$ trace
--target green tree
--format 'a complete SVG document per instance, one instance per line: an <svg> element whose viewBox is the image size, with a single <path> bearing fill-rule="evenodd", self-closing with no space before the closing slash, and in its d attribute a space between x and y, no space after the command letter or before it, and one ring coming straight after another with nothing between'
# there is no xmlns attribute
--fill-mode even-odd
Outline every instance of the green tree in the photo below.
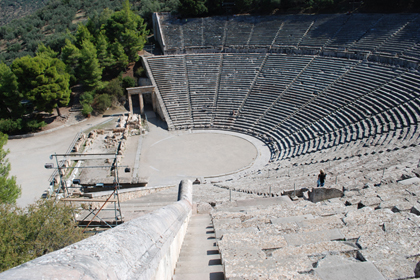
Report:
<svg viewBox="0 0 420 280"><path fill-rule="evenodd" d="M179 0L180 3L178 7L178 11L181 15L186 17L189 16L196 16L201 15L207 12L208 11L204 0Z"/></svg>
<svg viewBox="0 0 420 280"><path fill-rule="evenodd" d="M87 40L82 43L82 47L80 52L79 69L79 75L85 86L91 88L95 88L99 86L102 78L102 69L99 64L97 57L96 49L94 44Z"/></svg>
<svg viewBox="0 0 420 280"><path fill-rule="evenodd" d="M78 228L73 220L71 208L53 200L40 200L24 209L11 205L0 205L0 214L2 218L0 221L0 252L0 271L6 270L48 253L59 249L79 241L84 238L81 228Z"/></svg>
<svg viewBox="0 0 420 280"><path fill-rule="evenodd" d="M39 44L36 53L37 56L44 56L52 58L57 58L58 54L58 53L54 51L49 47L47 47L43 44Z"/></svg>
<svg viewBox="0 0 420 280"><path fill-rule="evenodd" d="M99 63L102 68L106 68L109 67L115 63L113 59L112 53L108 52L109 46L108 40L105 34L105 30L102 30L98 35L96 39L96 44L97 56Z"/></svg>
<svg viewBox="0 0 420 280"><path fill-rule="evenodd" d="M126 0L123 5L123 9L114 13L104 26L109 42L118 42L123 46L125 54L128 56L129 61L137 61L139 58L137 52L143 49L144 44L146 40L147 33L145 24L143 18L131 11L130 1Z"/></svg>
<svg viewBox="0 0 420 280"><path fill-rule="evenodd" d="M245 12L249 11L252 7L253 1L251 0L235 0L235 9L240 12Z"/></svg>
<svg viewBox="0 0 420 280"><path fill-rule="evenodd" d="M21 189L16 183L16 176L9 177L9 173L11 169L10 163L6 157L10 150L4 150L3 147L7 143L8 137L7 135L0 132L0 203L15 203L17 198L21 195Z"/></svg>
<svg viewBox="0 0 420 280"><path fill-rule="evenodd" d="M101 95L97 95L94 100L92 106L97 112L102 113L110 107L111 107L112 103L112 99L113 99L110 95L106 94L99 94Z"/></svg>
<svg viewBox="0 0 420 280"><path fill-rule="evenodd" d="M0 118L8 118L17 119L23 115L23 108L21 102L23 97L18 91L18 85L17 78L8 66L3 63L0 63Z"/></svg>
<svg viewBox="0 0 420 280"><path fill-rule="evenodd" d="M65 39L65 46L62 48L61 53L61 58L63 62L64 62L66 66L66 70L70 75L70 80L72 84L75 84L77 80L77 76L76 72L79 66L79 62L81 54L80 55L80 51L74 44L73 45L69 39Z"/></svg>
<svg viewBox="0 0 420 280"><path fill-rule="evenodd" d="M79 24L75 35L76 41L76 46L77 44L78 48L81 48L84 41L88 41L93 42L94 40L94 38L88 29L84 24Z"/></svg>
<svg viewBox="0 0 420 280"><path fill-rule="evenodd" d="M99 33L103 28L103 27L110 18L114 11L110 10L109 8L105 8L99 15L99 13L95 11L93 15L89 20L86 25L86 26L90 32L94 37L97 37Z"/></svg>
<svg viewBox="0 0 420 280"><path fill-rule="evenodd" d="M124 50L123 46L118 42L114 42L111 46L111 51L113 55L115 66L123 69L127 67L129 63L129 59Z"/></svg>
<svg viewBox="0 0 420 280"><path fill-rule="evenodd" d="M18 77L19 89L27 99L31 101L38 111L52 112L55 107L59 116L60 114L61 116L58 105L67 105L70 99L69 80L70 76L65 69L65 65L60 59L43 56L38 56L34 57L27 56L15 59L11 67L13 72Z"/></svg>
<svg viewBox="0 0 420 280"><path fill-rule="evenodd" d="M102 93L108 94L108 95L117 97L118 98L122 97L124 94L124 90L122 86L122 82L120 78L118 77L114 79L110 80L107 85L102 91Z"/></svg>

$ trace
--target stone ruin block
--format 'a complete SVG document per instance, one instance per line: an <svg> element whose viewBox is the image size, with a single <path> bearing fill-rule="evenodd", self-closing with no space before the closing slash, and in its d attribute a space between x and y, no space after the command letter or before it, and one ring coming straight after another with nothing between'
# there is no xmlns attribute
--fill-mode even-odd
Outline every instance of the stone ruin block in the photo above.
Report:
<svg viewBox="0 0 420 280"><path fill-rule="evenodd" d="M88 136L89 139L95 139L97 135L96 131L94 130L90 132Z"/></svg>
<svg viewBox="0 0 420 280"><path fill-rule="evenodd" d="M117 127L119 128L114 128L113 131L115 133L120 133L125 131L125 127Z"/></svg>
<svg viewBox="0 0 420 280"><path fill-rule="evenodd" d="M81 134L80 138L77 140L74 146L73 151L75 152L79 152L81 147L82 147L85 141L86 137L86 135L85 134Z"/></svg>
<svg viewBox="0 0 420 280"><path fill-rule="evenodd" d="M125 128L126 124L127 118L124 114L119 120L119 122L117 126L117 128Z"/></svg>
<svg viewBox="0 0 420 280"><path fill-rule="evenodd" d="M333 188L313 188L309 193L309 199L310 201L315 203L321 201L322 201L333 198L339 198L344 196L343 191Z"/></svg>

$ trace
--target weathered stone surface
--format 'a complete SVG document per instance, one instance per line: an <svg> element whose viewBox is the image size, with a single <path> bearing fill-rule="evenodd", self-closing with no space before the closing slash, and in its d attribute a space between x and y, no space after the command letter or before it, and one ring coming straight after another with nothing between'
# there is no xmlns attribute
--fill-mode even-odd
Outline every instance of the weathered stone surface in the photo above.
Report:
<svg viewBox="0 0 420 280"><path fill-rule="evenodd" d="M376 260L374 263L376 267L383 276L387 279L407 279L415 276L415 264L403 257L395 255L392 255L392 257L383 259Z"/></svg>
<svg viewBox="0 0 420 280"><path fill-rule="evenodd" d="M355 279L362 280L370 280L374 279L381 280L381 279L385 280L385 279L372 263L368 262L362 262L358 263L347 263L343 265L339 265L323 267L316 268L314 269L317 275L323 280L351 280Z"/></svg>
<svg viewBox="0 0 420 280"><path fill-rule="evenodd" d="M342 228L344 225L341 218L337 215L332 215L334 216L321 217L300 221L298 223L299 226L303 228L308 228L303 230L306 230L304 231L311 230L315 230L321 228L325 229Z"/></svg>
<svg viewBox="0 0 420 280"><path fill-rule="evenodd" d="M299 246L299 245L315 243L319 242L335 240L342 240L344 239L344 235L337 229L332 229L328 230L325 230L308 232L292 234L288 234L284 235L284 237L287 242L289 246Z"/></svg>
<svg viewBox="0 0 420 280"><path fill-rule="evenodd" d="M219 248L223 246L223 250L231 250L237 247L246 247L250 246L251 247L256 246L257 248L264 249L281 248L287 246L285 238L281 235L277 235L267 234L263 232L259 231L260 232L249 233L251 232L244 232L228 233L223 235L222 239L219 243Z"/></svg>
<svg viewBox="0 0 420 280"><path fill-rule="evenodd" d="M309 200L312 202L318 202L333 198L341 197L344 195L342 191L334 188L313 188L309 193Z"/></svg>
<svg viewBox="0 0 420 280"><path fill-rule="evenodd" d="M420 184L420 178L416 177L412 178L411 178L398 181L398 183L399 183L403 185L419 184Z"/></svg>
<svg viewBox="0 0 420 280"><path fill-rule="evenodd" d="M280 204L292 204L292 202L288 196L280 196L282 197L270 198L259 198L255 199L241 200L237 201L237 205L240 207L244 207L244 206L248 207L253 206L266 206Z"/></svg>
<svg viewBox="0 0 420 280"><path fill-rule="evenodd" d="M315 217L309 213L308 215L294 216L278 218L272 218L271 221L272 224L279 224L296 222L300 222L312 219Z"/></svg>
<svg viewBox="0 0 420 280"><path fill-rule="evenodd" d="M298 255L308 255L319 254L329 252L342 252L353 251L357 250L353 247L343 242L337 241L327 241L325 242L321 242L294 247L290 246L273 251L272 255L276 257L280 257Z"/></svg>
<svg viewBox="0 0 420 280"><path fill-rule="evenodd" d="M197 204L197 213L200 214L209 214L212 210L212 208L210 204L208 203L202 202Z"/></svg>

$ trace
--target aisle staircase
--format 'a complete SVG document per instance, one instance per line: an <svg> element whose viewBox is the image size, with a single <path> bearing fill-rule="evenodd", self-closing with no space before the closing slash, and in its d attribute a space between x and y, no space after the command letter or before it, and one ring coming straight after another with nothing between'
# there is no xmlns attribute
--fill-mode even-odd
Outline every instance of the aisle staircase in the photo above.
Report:
<svg viewBox="0 0 420 280"><path fill-rule="evenodd" d="M212 221L209 214L193 214L189 223L186 235L184 239L173 279L176 280L186 280L209 279L213 280L224 279L224 273L216 240Z"/></svg>

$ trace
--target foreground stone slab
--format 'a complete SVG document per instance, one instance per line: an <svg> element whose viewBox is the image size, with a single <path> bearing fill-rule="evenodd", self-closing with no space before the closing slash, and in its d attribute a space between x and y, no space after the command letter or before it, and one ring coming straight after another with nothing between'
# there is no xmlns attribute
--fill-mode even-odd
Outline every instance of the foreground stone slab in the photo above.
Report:
<svg viewBox="0 0 420 280"><path fill-rule="evenodd" d="M327 230L312 232L299 233L295 234L288 234L283 236L286 240L289 246L296 246L321 242L323 241L342 240L345 238L343 234L337 229L330 229L332 230Z"/></svg>
<svg viewBox="0 0 420 280"><path fill-rule="evenodd" d="M416 177L412 178L399 181L397 182L403 185L418 184L420 184L420 178Z"/></svg>
<svg viewBox="0 0 420 280"><path fill-rule="evenodd" d="M356 279L361 280L385 280L385 279L372 263L368 262L361 262L359 263L347 263L343 265L333 266L320 267L314 269L317 275L323 280L352 280Z"/></svg>
<svg viewBox="0 0 420 280"><path fill-rule="evenodd" d="M240 207L244 207L261 206L267 206L281 204L290 204L292 205L293 203L288 196L280 196L282 197L268 198L258 198L254 199L242 200L237 201L237 205Z"/></svg>
<svg viewBox="0 0 420 280"><path fill-rule="evenodd" d="M293 216L288 217L276 218L271 219L271 223L274 224L279 224L296 222L300 222L311 219L314 219L314 216L310 214L307 215Z"/></svg>

